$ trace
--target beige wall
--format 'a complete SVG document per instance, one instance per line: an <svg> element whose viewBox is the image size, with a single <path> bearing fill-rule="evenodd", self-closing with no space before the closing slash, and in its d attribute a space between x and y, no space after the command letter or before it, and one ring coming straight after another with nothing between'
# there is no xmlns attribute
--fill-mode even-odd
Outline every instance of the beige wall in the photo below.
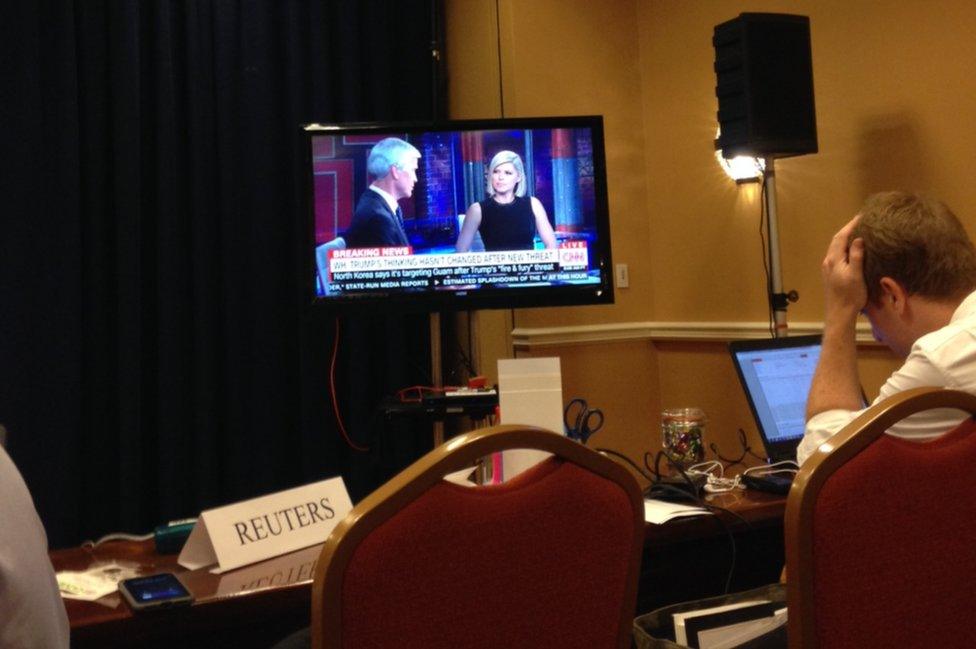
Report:
<svg viewBox="0 0 976 649"><path fill-rule="evenodd" d="M811 17L815 87L820 153L776 161L784 288L798 290L802 299L790 308L790 322L816 324L821 318L820 259L831 234L850 217L868 192L891 188L927 190L949 202L971 232L976 231L976 187L969 168L976 146L976 101L971 70L976 59L976 4L964 0L871 2L843 0L793 1L677 0L498 0L477 0L447 0L451 117L493 117L516 116L599 113L605 120L614 262L629 265L631 287L617 291L615 305L518 311L481 314L479 339L487 341L481 364L490 375L494 357L511 349L510 326L529 336L555 326L571 332L608 324L659 323L758 323L766 317L759 223L758 187L738 186L725 178L712 157L715 121L712 27L745 11L795 12ZM698 404L710 412L713 437L731 452L736 427L755 433L721 338L694 342L670 342L651 335L639 340L525 346L521 354L561 356L566 397L581 394L610 413L602 442L633 450L657 443L657 413L662 406ZM863 348L862 379L870 397L896 363L883 349Z"/></svg>
<svg viewBox="0 0 976 649"><path fill-rule="evenodd" d="M505 116L604 114L607 162L610 178L610 207L616 224L618 214L623 215L612 242L615 256L628 261L632 281L644 287L637 294L619 294L615 305L519 312L518 324L556 322L562 325L646 319L648 297L653 289L648 251L652 234L646 221L647 204L641 82L636 46L636 6L631 2L598 2L550 0L500 0L501 32L496 36L495 0L450 0L448 5L447 39L450 115L454 118L501 117L497 41L502 43L501 83Z"/></svg>
<svg viewBox="0 0 976 649"><path fill-rule="evenodd" d="M964 1L940 2L893 1L739 2L710 0L695 2L638 2L637 40L645 98L643 114L648 194L648 224L653 233L650 255L657 296L666 281L671 299L657 299L653 319L761 319L764 308L757 227L757 188L735 188L722 178L709 156L715 129L713 54L710 39L713 26L746 10L801 13L810 17L820 153L777 161L777 181L784 287L799 290L802 300L790 310L792 319L819 321L822 303L817 269L827 240L855 211L866 194L887 188L930 190L953 206L971 229L976 223L976 184L971 182L969 164L976 137L969 123L976 114L976 93L972 92L971 64L976 58L976 4Z"/></svg>

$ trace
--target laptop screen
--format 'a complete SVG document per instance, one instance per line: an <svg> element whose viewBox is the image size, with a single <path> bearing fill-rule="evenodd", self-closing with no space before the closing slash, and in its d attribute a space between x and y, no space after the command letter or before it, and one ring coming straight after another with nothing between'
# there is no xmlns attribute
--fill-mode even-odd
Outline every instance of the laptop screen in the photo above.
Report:
<svg viewBox="0 0 976 649"><path fill-rule="evenodd" d="M729 344L732 357L770 459L795 459L795 450L804 433L806 404L813 375L820 355L821 340L819 335L760 340L738 341Z"/></svg>

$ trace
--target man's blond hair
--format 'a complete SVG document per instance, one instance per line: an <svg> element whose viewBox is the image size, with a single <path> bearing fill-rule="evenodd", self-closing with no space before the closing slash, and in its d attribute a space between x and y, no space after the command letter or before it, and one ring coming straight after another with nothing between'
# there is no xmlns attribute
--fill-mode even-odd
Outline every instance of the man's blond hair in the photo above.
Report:
<svg viewBox="0 0 976 649"><path fill-rule="evenodd" d="M976 289L976 249L959 220L944 203L926 196L906 192L892 191L871 195L860 210L861 217L852 234L852 239L859 237L864 240L864 277L870 302L878 305L881 295L880 279L890 277L900 283L909 293L937 300L959 299Z"/></svg>

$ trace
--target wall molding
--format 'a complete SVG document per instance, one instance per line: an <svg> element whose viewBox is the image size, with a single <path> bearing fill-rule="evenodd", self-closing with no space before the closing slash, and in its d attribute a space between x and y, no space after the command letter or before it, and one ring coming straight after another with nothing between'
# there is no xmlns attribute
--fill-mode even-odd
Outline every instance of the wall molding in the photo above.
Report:
<svg viewBox="0 0 976 649"><path fill-rule="evenodd" d="M515 327L511 332L513 346L517 350L528 350L533 348L639 340L658 341L702 341L725 342L732 340L770 338L768 322L752 322L631 322L555 327ZM789 335L800 335L820 333L824 327L822 322L789 322ZM868 322L858 322L856 336L858 344L877 344L873 337Z"/></svg>

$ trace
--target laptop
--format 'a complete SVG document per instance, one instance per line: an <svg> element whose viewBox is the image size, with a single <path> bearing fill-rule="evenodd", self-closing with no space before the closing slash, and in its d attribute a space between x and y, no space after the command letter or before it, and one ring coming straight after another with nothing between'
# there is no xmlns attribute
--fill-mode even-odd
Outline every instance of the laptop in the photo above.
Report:
<svg viewBox="0 0 976 649"><path fill-rule="evenodd" d="M733 361L754 417L770 463L788 460L796 462L796 450L804 434L806 405L812 378L819 359L821 348L821 335L791 337L731 342L729 346Z"/></svg>

